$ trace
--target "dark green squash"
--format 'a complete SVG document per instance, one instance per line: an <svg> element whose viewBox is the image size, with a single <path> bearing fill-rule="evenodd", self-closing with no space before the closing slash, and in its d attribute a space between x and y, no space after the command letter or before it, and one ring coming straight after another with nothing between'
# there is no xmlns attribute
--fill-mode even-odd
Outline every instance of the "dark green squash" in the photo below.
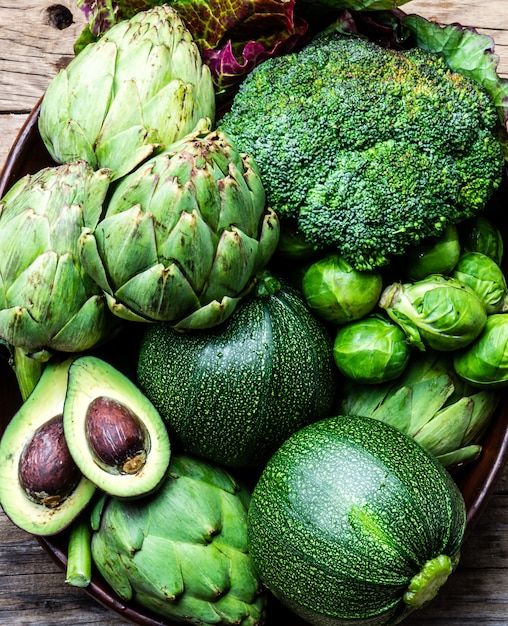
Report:
<svg viewBox="0 0 508 626"><path fill-rule="evenodd" d="M173 440L187 452L230 466L248 466L261 465L289 435L305 425L331 414L335 393L333 351L331 338L325 327L308 309L300 292L265 273L259 280L256 291L243 299L229 319L219 327L182 334L163 324L149 326L142 337L138 363L138 384L166 421Z"/></svg>
<svg viewBox="0 0 508 626"><path fill-rule="evenodd" d="M329 418L308 426L291 436L270 459L254 489L248 516L248 529L251 555L264 583L286 606L315 626L392 626L432 599L457 565L466 523L466 511L462 495L446 470L417 443L389 425L367 417L338 416Z"/></svg>

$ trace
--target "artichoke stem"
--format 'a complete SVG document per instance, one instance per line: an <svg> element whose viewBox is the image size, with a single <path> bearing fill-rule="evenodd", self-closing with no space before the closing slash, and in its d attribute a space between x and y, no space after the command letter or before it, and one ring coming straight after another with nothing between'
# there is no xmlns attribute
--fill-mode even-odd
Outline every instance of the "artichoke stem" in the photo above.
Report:
<svg viewBox="0 0 508 626"><path fill-rule="evenodd" d="M47 359L39 359L31 357L24 348L15 346L13 354L13 368L21 395L23 403L31 393L38 382L44 368L44 363Z"/></svg>
<svg viewBox="0 0 508 626"><path fill-rule="evenodd" d="M87 518L78 518L73 524L70 530L68 545L68 559L66 569L66 583L72 586L81 587L87 587L91 581L91 564L92 560L91 551L91 528Z"/></svg>

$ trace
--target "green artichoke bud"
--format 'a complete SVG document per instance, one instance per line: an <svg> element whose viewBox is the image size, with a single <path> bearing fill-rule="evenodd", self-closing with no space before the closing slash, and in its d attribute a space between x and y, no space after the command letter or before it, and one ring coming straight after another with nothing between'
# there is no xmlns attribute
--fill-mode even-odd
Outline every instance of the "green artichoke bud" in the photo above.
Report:
<svg viewBox="0 0 508 626"><path fill-rule="evenodd" d="M85 271L79 260L78 241L82 228L94 228L99 221L105 196L109 186L109 172L104 170L94 171L85 161L45 168L35 174L22 177L0 201L0 336L10 344L42 360L48 359L48 351L76 352L88 349L107 338L112 329L114 317L109 312L105 297Z"/></svg>
<svg viewBox="0 0 508 626"><path fill-rule="evenodd" d="M104 217L95 229L85 229L80 240L82 261L87 270L104 291L111 309L117 316L134 321L166 321L178 329L207 328L217 325L229 316L258 271L267 263L276 249L279 233L279 222L274 212L265 208L265 195L255 162L247 155L240 154L221 131L209 131L206 119L197 129L163 153L154 157L117 183L111 197Z"/></svg>
<svg viewBox="0 0 508 626"><path fill-rule="evenodd" d="M491 257L479 252L467 252L461 256L452 274L453 277L472 288L486 307L487 314L499 313L507 311L508 289L506 279L500 267Z"/></svg>
<svg viewBox="0 0 508 626"><path fill-rule="evenodd" d="M358 382L369 384L376 384L392 380L402 374L408 363L410 355L410 348L403 330L389 319L373 314L340 327L335 338L333 352L335 363L342 374Z"/></svg>
<svg viewBox="0 0 508 626"><path fill-rule="evenodd" d="M429 237L420 244L409 249L404 255L400 266L406 277L412 281L420 280L431 274L448 274L452 271L459 259L461 250L457 228L455 224L449 224L441 236Z"/></svg>
<svg viewBox="0 0 508 626"><path fill-rule="evenodd" d="M486 308L474 291L454 278L437 274L433 274L419 281L404 284L394 283L386 287L380 297L379 305L406 333L411 344L423 350L427 347L443 351L456 350L469 344L480 334L487 320Z"/></svg>
<svg viewBox="0 0 508 626"><path fill-rule="evenodd" d="M212 464L185 455L173 455L167 479L153 497L137 502L115 499L100 502L92 514L92 525L95 530L92 539L92 554L95 565L115 592L126 601L132 600L157 614L174 620L203 625L212 624L257 626L263 623L266 597L248 551L247 528L247 513L251 494L226 471Z"/></svg>
<svg viewBox="0 0 508 626"><path fill-rule="evenodd" d="M44 347L66 352L86 350L100 341L109 327L109 316L104 296L86 273L79 261L77 244L82 228L94 228L99 220L105 195L109 186L109 174L105 171L94 171L84 162L44 169L33 175L24 176L0 201L0 335L12 345L35 350Z"/></svg>
<svg viewBox="0 0 508 626"><path fill-rule="evenodd" d="M482 332L473 343L454 355L454 369L461 378L478 387L493 388L504 387L508 385L508 316L504 313L490 314Z"/></svg>
<svg viewBox="0 0 508 626"><path fill-rule="evenodd" d="M340 398L340 409L345 412L374 418L392 425L414 439L438 459L449 470L477 459L481 451L481 439L500 402L500 392L493 390L479 390L460 379L455 373L451 354L430 350L414 353L401 377L393 381L378 385L361 384L353 381L345 381Z"/></svg>
<svg viewBox="0 0 508 626"><path fill-rule="evenodd" d="M376 305L382 290L382 278L379 271L360 271L355 269L344 259L337 254L331 253L309 265L302 278L302 290L308 305L315 313L324 319L333 323L342 324L358 319L371 312Z"/></svg>
<svg viewBox="0 0 508 626"><path fill-rule="evenodd" d="M503 258L504 246L503 237L499 228L484 214L478 214L478 215L465 221L458 225L459 238L462 250L465 252L479 252L488 256L500 266Z"/></svg>
<svg viewBox="0 0 508 626"><path fill-rule="evenodd" d="M215 118L215 94L209 68L202 63L200 52L183 22L171 6L161 5L137 14L130 19L118 23L96 42L87 46L50 82L42 102L39 121L40 134L50 154L58 164L82 159L87 160L94 168L105 167L112 170L112 180L125 175L159 148L177 140L191 131L202 117Z"/></svg>

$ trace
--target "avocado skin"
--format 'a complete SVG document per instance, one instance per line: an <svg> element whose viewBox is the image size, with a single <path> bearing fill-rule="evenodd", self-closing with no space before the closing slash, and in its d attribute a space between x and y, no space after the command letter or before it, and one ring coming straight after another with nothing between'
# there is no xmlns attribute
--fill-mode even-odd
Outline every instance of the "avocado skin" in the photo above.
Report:
<svg viewBox="0 0 508 626"><path fill-rule="evenodd" d="M51 507L36 503L27 496L18 479L19 461L26 446L41 427L55 418L62 415L67 387L68 371L73 358L60 361L56 359L47 364L34 390L15 414L7 426L0 442L0 503L4 511L14 524L33 535L48 536L56 534L67 528L89 503L96 491L95 486L82 475L73 491L57 506Z"/></svg>

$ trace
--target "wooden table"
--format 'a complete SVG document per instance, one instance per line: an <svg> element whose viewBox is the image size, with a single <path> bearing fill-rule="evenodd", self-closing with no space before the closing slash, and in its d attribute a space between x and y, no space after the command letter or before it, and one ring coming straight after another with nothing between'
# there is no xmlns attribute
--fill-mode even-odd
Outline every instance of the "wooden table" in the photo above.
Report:
<svg viewBox="0 0 508 626"><path fill-rule="evenodd" d="M58 69L68 63L72 55L73 42L84 25L84 19L72 0L63 0L57 5L47 0L0 0L0 165L4 162L11 146L28 113L35 104ZM441 595L426 608L407 621L408 626L508 626L508 470L505 471L485 512L465 544L460 567L447 584ZM32 537L17 528L0 511L0 625L66 626L82 624L108 626L120 626L126 623L97 604L84 591L64 584L64 575ZM500 73L508 78L508 0L412 0L404 7L407 12L413 12L444 23L456 22L477 27L479 31L493 36L500 59Z"/></svg>

